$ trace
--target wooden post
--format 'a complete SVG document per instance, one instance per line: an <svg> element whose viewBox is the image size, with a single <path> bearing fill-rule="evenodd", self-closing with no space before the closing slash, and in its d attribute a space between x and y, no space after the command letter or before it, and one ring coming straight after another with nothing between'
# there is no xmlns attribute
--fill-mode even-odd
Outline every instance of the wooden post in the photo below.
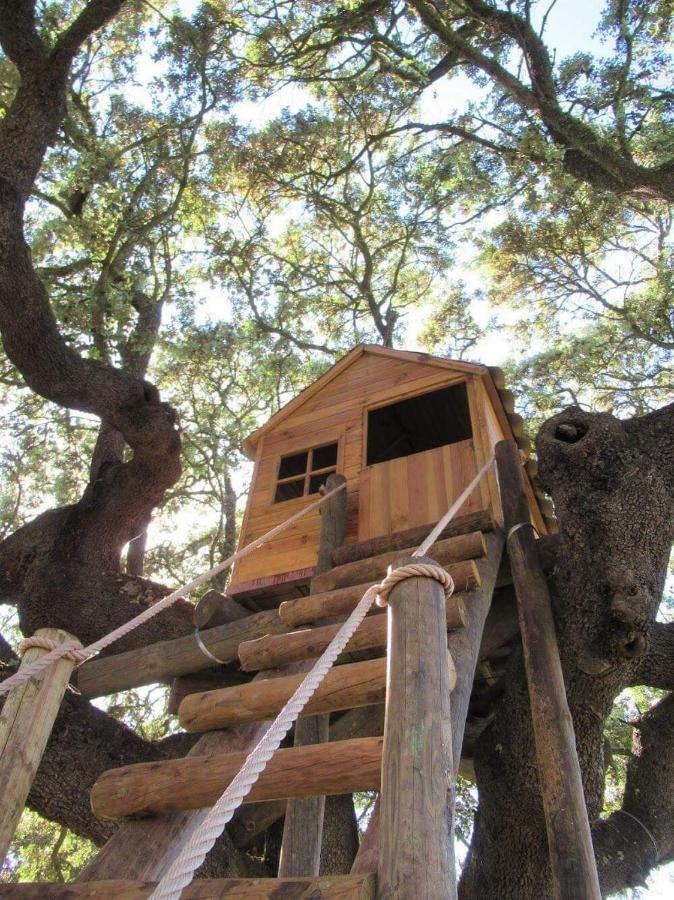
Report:
<svg viewBox="0 0 674 900"><path fill-rule="evenodd" d="M520 523L530 523L529 507L524 490L519 452L514 441L500 441L495 449L510 563L518 604L518 612L533 723L539 778L545 815L554 893L559 900L597 900L601 897L572 721L567 702L547 583L539 561L533 529L527 526L516 528Z"/></svg>
<svg viewBox="0 0 674 900"><path fill-rule="evenodd" d="M453 772L450 717L450 686L445 618L445 598L442 586L431 578L416 577L407 579L396 586L389 597L389 649L386 712L380 805L381 826L377 897L381 900L433 900L456 897L456 885L452 850ZM397 561L396 568L411 562L434 563L429 558L408 558Z"/></svg>
<svg viewBox="0 0 674 900"><path fill-rule="evenodd" d="M325 795L298 800L290 800L287 805L278 873L279 877L306 876L319 875L325 805ZM346 519L347 497L345 488L333 496L320 507L321 525L316 576L332 568L332 552L343 544L346 531ZM329 714L321 714L299 719L295 726L294 742L296 747L328 742ZM333 490L346 482L345 476L336 473L329 476L326 482L326 491ZM302 667L306 669L312 667L310 663Z"/></svg>
<svg viewBox="0 0 674 900"><path fill-rule="evenodd" d="M61 659L21 686L14 689L7 697L0 713L0 796L2 800L2 812L0 816L0 861L4 859L12 839L49 737L74 665L72 661ZM72 635L59 629L43 628L36 631L36 636L60 643L76 641ZM22 657L21 668L45 655L48 651L38 648L29 648Z"/></svg>

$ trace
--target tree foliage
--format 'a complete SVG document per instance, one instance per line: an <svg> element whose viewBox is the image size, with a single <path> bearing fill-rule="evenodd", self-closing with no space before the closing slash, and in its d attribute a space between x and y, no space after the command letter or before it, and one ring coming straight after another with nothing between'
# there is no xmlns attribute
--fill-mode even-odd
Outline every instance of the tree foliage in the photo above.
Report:
<svg viewBox="0 0 674 900"><path fill-rule="evenodd" d="M249 469L243 438L359 340L399 346L417 343L448 356L472 358L499 353L532 430L569 403L626 417L651 412L673 399L672 203L674 188L671 3L642 0L608 0L594 37L567 57L554 51L554 4L473 0L377 0L256 4L226 0L162 7L122 0L62 0L36 5L28 0L2 0L0 14L0 323L6 355L0 363L2 600L17 609L24 632L44 624L84 623L96 635L129 616L130 603L119 578L146 575L147 600L232 552ZM606 766L605 814L620 813L638 715L662 708L659 674L646 683L617 682L605 733L613 754ZM19 877L69 878L84 859L74 835L102 836L79 808L57 827L27 815L15 850L24 863ZM134 692L108 701L109 732L122 742L127 724L137 734L133 752L163 755L173 728L162 692ZM474 790L462 786L461 839L470 840ZM187 612L158 627L155 639L184 630ZM639 873L670 857L666 847L660 859L647 859ZM70 577L73 590L55 593Z"/></svg>

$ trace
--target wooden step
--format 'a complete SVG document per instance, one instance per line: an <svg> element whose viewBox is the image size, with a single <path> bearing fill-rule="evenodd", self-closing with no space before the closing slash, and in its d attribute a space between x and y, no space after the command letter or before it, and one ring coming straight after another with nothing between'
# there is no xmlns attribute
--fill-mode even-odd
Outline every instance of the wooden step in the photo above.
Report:
<svg viewBox="0 0 674 900"><path fill-rule="evenodd" d="M249 684L191 694L182 701L179 711L180 724L187 732L202 732L259 721L275 716L290 698L305 677L304 672L300 674L255 681ZM332 669L302 712L302 716L332 712L384 703L386 687L386 657L338 666ZM456 678L453 662L449 656L450 684L452 688Z"/></svg>
<svg viewBox="0 0 674 900"><path fill-rule="evenodd" d="M183 699L179 709L180 724L187 732L202 732L259 721L275 716L292 695L305 677L305 673L255 681L245 685L193 693ZM386 658L381 658L334 667L329 673L303 711L304 716L383 703L385 698L386 676Z"/></svg>
<svg viewBox="0 0 674 900"><path fill-rule="evenodd" d="M214 804L238 772L246 758L246 752L179 759L131 765L106 772L95 783L91 792L91 804L94 814L103 819L147 816L170 811L203 808ZM342 794L370 790L380 790L382 737L372 737L301 746L278 750L244 802Z"/></svg>
<svg viewBox="0 0 674 900"><path fill-rule="evenodd" d="M197 879L182 891L182 900L218 900L225 897L243 897L252 900L270 900L284 898L288 900L363 900L374 900L376 879L374 874L280 878L265 878ZM150 897L156 886L156 882L110 880L87 883L26 883L6 885L0 884L0 898L7 900L102 900L139 900Z"/></svg>
<svg viewBox="0 0 674 900"><path fill-rule="evenodd" d="M351 585L320 593L313 593L307 596L283 602L279 608L280 618L289 628L311 623L327 618L347 616L355 607L365 592L374 582L370 581L360 584ZM455 582L455 589L457 593L478 587L480 583L478 570L473 559L445 566ZM380 577L386 574L383 570Z"/></svg>
<svg viewBox="0 0 674 900"><path fill-rule="evenodd" d="M312 593L321 593L350 585L368 582L373 583L385 575L389 565L401 557L411 555L417 547L413 546L400 550L395 550L335 567L324 573L315 577L312 581ZM471 533L450 538L435 543L427 555L443 566L467 560L482 558L486 553L486 545L484 535L479 530Z"/></svg>
<svg viewBox="0 0 674 900"><path fill-rule="evenodd" d="M246 671L257 671L269 668L279 668L291 663L320 656L338 632L342 623L301 630L282 635L272 635L242 643L239 648L239 656L241 667ZM387 617L382 613L366 617L348 643L345 652L352 652L368 649L385 647L387 640ZM446 605L448 631L463 628L467 623L467 614L463 594L454 594L448 599Z"/></svg>

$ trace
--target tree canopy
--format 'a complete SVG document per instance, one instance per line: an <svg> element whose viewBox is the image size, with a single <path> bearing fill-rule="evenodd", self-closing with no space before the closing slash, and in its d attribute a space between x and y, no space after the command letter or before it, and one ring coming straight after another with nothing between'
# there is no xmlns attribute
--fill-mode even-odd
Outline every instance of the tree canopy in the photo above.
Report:
<svg viewBox="0 0 674 900"><path fill-rule="evenodd" d="M579 12L572 0L543 3L526 0L343 0L339 4L178 0L159 6L138 0L0 0L0 264L1 398L0 586L4 617L1 659L15 665L11 642L43 625L60 625L91 639L130 617L138 606L228 555L235 544L250 470L243 438L356 343L366 341L503 365L532 439L543 421L567 407L649 425L674 397L672 211L674 196L674 102L671 56L672 7L668 0L608 0L570 48L562 23ZM184 750L159 692L111 698L106 715L80 698L70 697L53 747L54 772L68 759L67 733L71 723L109 743L88 768L90 780L119 759L159 759ZM589 801L597 818L620 810L633 758L629 735L670 726L672 677L635 664L604 684L597 735L612 749L596 780L606 785L605 804ZM110 832L91 815L86 796L58 813L37 787L23 831L3 878L69 876L84 860L82 837L99 844ZM613 892L631 887L674 856L674 828L658 831L657 846L604 878ZM643 615L660 653L671 653L671 600L666 595L656 624L656 606ZM190 612L182 606L138 635L141 643L186 632ZM472 792L464 785L461 834L470 841ZM469 855L464 896L481 896L473 857ZM562 511L567 495L551 475L545 485ZM33 848L54 839L50 863ZM273 868L272 832L261 844ZM481 831L472 847L487 851Z"/></svg>

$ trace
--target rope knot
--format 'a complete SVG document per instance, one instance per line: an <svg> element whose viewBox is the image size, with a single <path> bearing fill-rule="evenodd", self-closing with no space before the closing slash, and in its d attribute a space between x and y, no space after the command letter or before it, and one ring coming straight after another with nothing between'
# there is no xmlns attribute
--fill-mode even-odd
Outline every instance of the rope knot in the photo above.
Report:
<svg viewBox="0 0 674 900"><path fill-rule="evenodd" d="M447 571L438 565L425 563L410 563L394 570L387 575L378 587L376 602L378 606L385 607L388 603L388 598L393 588L399 583L411 577L430 577L442 584L445 592L445 598L448 599L453 593L455 585L452 578Z"/></svg>
<svg viewBox="0 0 674 900"><path fill-rule="evenodd" d="M35 648L42 649L48 652L56 650L60 651L59 656L75 663L80 663L85 661L89 658L89 654L82 649L81 645L57 642L52 639L37 635L34 635L21 641L19 648L19 655L23 656L28 649Z"/></svg>

